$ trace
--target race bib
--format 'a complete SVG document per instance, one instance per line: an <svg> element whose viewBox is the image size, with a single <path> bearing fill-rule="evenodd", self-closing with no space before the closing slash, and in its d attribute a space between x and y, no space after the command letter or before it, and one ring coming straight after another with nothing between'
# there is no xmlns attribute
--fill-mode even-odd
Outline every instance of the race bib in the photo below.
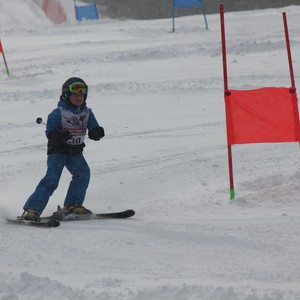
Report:
<svg viewBox="0 0 300 300"><path fill-rule="evenodd" d="M83 144L87 129L87 124L89 116L89 111L86 107L80 114L76 114L70 111L63 108L60 108L61 112L61 123L63 131L67 131L72 135L72 139L68 140L67 143L68 144L74 145L78 145Z"/></svg>

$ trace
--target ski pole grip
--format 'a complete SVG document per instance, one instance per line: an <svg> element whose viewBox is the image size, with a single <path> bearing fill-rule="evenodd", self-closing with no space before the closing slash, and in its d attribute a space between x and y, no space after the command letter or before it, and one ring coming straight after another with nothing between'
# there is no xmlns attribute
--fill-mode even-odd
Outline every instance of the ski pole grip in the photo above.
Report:
<svg viewBox="0 0 300 300"><path fill-rule="evenodd" d="M42 118L39 117L36 119L36 123L39 124L43 123L43 122Z"/></svg>

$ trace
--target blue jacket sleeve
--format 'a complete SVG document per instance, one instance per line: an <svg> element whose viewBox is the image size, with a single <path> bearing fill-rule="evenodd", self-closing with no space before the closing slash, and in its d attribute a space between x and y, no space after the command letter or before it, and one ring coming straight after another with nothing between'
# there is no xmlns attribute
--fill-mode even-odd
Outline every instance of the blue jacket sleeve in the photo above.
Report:
<svg viewBox="0 0 300 300"><path fill-rule="evenodd" d="M61 113L59 108L57 108L53 110L48 116L46 130L46 136L49 132L59 130L61 127Z"/></svg>
<svg viewBox="0 0 300 300"><path fill-rule="evenodd" d="M87 126L88 130L90 130L94 128L100 127L100 126L97 121L94 114L90 108L88 123Z"/></svg>

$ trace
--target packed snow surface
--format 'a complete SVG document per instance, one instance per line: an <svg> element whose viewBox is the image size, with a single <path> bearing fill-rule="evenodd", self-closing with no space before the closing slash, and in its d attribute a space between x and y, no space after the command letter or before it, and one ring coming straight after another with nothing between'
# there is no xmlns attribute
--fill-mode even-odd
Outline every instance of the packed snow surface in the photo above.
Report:
<svg viewBox="0 0 300 300"><path fill-rule="evenodd" d="M233 147L236 200L229 200L229 189L221 48L220 15L207 15L209 30L205 29L203 16L191 16L176 19L176 32L170 33L172 24L170 19L140 21L103 19L78 23L70 18L66 24L54 26L37 6L30 0L0 0L0 36L11 76L7 76L1 56L0 90L1 116L0 123L1 203L0 236L0 300L94 300L290 300L300 299L300 235L300 192L299 145L295 143L237 145ZM133 218L124 220L87 221L63 223L58 228L42 229L7 224L5 220L21 214L23 205L46 171L46 142L44 125L35 123L37 117L45 118L57 105L63 81L72 76L82 77L89 85L88 103L106 131L106 137L99 142L86 140L85 156L91 168L92 178L84 206L96 212L111 212L132 208L137 212ZM282 11L287 13L296 84L300 87L300 5L282 8L243 12L225 13L229 88L252 89L269 86L291 86L283 26ZM71 177L66 170L43 215L51 214L63 201Z"/></svg>

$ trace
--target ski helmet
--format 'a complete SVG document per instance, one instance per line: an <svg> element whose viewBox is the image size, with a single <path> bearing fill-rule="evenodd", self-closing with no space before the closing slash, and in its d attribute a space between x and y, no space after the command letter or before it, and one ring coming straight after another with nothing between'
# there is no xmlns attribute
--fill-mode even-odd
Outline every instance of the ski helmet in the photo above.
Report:
<svg viewBox="0 0 300 300"><path fill-rule="evenodd" d="M84 92L84 103L86 102L88 90L88 86L86 84L84 80L78 77L72 77L68 79L67 79L62 86L62 92L61 99L64 101L69 103L70 97L72 94L72 92L70 90L70 86L74 83L83 83L86 87L87 89L85 94Z"/></svg>

